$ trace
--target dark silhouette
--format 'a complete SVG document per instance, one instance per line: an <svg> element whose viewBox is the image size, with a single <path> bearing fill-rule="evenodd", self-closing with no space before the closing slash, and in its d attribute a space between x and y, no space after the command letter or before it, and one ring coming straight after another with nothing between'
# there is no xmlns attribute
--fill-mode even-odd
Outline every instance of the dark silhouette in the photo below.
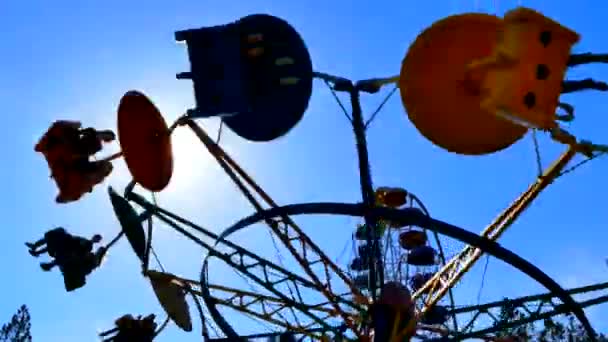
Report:
<svg viewBox="0 0 608 342"><path fill-rule="evenodd" d="M285 333L283 333L277 336L268 337L266 340L268 342L296 342L296 339L293 333L287 332Z"/></svg>
<svg viewBox="0 0 608 342"><path fill-rule="evenodd" d="M103 338L102 342L152 342L155 335L155 331L158 325L154 322L155 318L155 314L151 314L145 317L139 316L135 319L132 315L128 314L121 317L115 321L115 328L102 333L99 336Z"/></svg>
<svg viewBox="0 0 608 342"><path fill-rule="evenodd" d="M582 342L591 341L585 330L572 314L557 316L560 318L547 318L540 324L530 323L511 328L505 329L497 334L497 338L509 338L513 341L553 341ZM530 316L526 313L522 309L513 307L507 303L501 309L496 326ZM608 342L608 336L600 333L597 337L597 342Z"/></svg>
<svg viewBox="0 0 608 342"><path fill-rule="evenodd" d="M66 203L78 200L87 192L91 192L93 187L107 177L112 172L112 163L108 160L90 160L96 153L102 150L103 144L115 140L115 134L109 130L103 130L99 131L93 128L82 128L81 122L73 121L59 120L54 122L36 145L34 150L43 154L51 171L51 177L54 178L60 191L56 199L56 203Z"/></svg>
<svg viewBox="0 0 608 342"><path fill-rule="evenodd" d="M17 312L17 313L12 316L11 321L3 325L0 331L0 342L32 342L31 332L30 334L31 324L30 322L31 318L28 309L26 305L22 305Z"/></svg>
<svg viewBox="0 0 608 342"><path fill-rule="evenodd" d="M107 250L105 247L100 247L96 252L92 252L94 244L100 242L102 238L98 233L90 239L72 235L63 228L59 227L46 232L43 238L33 243L26 243L32 256L37 257L45 253L54 259L49 262L44 262L39 265L45 271L49 271L57 265L64 276L65 289L69 292L79 288L86 284L86 276L98 267Z"/></svg>

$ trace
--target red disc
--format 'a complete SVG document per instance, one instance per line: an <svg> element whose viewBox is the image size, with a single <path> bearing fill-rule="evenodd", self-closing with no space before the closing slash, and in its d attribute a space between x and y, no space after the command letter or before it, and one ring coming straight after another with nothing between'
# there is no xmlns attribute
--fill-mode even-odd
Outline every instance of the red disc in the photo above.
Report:
<svg viewBox="0 0 608 342"><path fill-rule="evenodd" d="M118 109L117 120L119 141L126 164L135 182L150 191L158 192L164 189L170 181L173 171L173 160L169 129L159 110L145 95L137 91L129 91L122 97Z"/></svg>
<svg viewBox="0 0 608 342"><path fill-rule="evenodd" d="M481 93L473 91L466 86L465 77L467 65L475 60L491 55L496 45L502 22L500 18L484 14L465 14L448 17L437 22L420 34L410 48L403 62L400 77L400 89L404 106L411 121L423 136L435 144L449 151L461 154L472 155L489 154L507 148L524 136L527 128L512 123L481 109Z"/></svg>

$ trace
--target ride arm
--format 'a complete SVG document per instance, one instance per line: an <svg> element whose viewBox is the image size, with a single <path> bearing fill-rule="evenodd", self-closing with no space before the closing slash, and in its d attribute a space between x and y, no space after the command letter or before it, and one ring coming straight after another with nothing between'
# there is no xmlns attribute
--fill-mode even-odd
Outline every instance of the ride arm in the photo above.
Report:
<svg viewBox="0 0 608 342"><path fill-rule="evenodd" d="M495 242L512 224L544 189L556 179L568 163L576 154L579 145L569 145L568 149L520 196L488 226L484 229L480 235ZM421 311L423 314L427 312L429 308L435 305L462 277L474 264L482 256L482 250L471 246L466 246L460 253L446 263L428 282L412 295L413 300L420 298L424 293L428 293L425 299L425 304Z"/></svg>

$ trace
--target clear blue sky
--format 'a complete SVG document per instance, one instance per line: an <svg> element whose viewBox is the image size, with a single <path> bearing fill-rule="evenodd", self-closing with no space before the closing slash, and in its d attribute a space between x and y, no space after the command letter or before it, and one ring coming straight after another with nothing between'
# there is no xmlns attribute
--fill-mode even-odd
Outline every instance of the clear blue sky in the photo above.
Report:
<svg viewBox="0 0 608 342"><path fill-rule="evenodd" d="M1 267L2 271L0 317L6 318L24 302L32 308L34 341L52 342L93 341L97 330L110 327L114 318L125 313L156 313L163 316L153 294L140 275L137 262L124 241L118 244L100 270L89 277L88 286L70 294L65 293L59 273L43 273L27 252L22 242L39 238L47 229L60 225L86 236L100 231L109 240L118 230L104 187L122 187L129 181L122 162L116 162L117 171L106 183L78 203L60 206L54 203L56 191L43 158L33 152L33 144L54 119L77 119L100 128L115 128L115 108L123 92L138 88L152 97L170 121L192 105L191 83L173 77L188 67L185 47L173 43L174 30L226 23L245 15L262 12L285 18L297 28L309 46L315 69L356 79L397 74L406 49L421 29L447 15L476 9L496 13L516 5L516 1L500 1L497 8L491 1L457 0L407 1L231 1L8 1L0 2L0 42L0 93L5 131L0 149L5 163L0 172L6 197L0 208L4 218ZM403 186L420 196L436 217L478 232L534 179L537 171L530 136L508 150L491 156L474 158L447 154L421 137L407 119L397 97L392 98L368 134L375 185ZM326 88L317 82L306 117L288 136L270 144L252 144L225 133L225 148L281 203L360 200L352 132ZM533 262L565 286L575 286L608 279L604 258L608 238L605 199L608 161L601 159L552 185L501 240L504 245ZM173 184L159 196L159 203L218 231L253 211L188 131L176 132L176 169ZM605 0L559 1L525 1L521 4L535 8L583 34L576 51L605 51ZM201 250L159 225L155 245L164 264L181 276L197 278L201 264ZM592 92L567 96L576 105L578 116L571 130L599 142L608 142L604 129L608 121L601 105L608 96ZM508 266L491 260L481 300L528 294L542 289ZM304 229L335 257L348 239L356 219L316 220ZM465 279L456 293L461 304L475 304L482 270L479 264ZM197 319L195 334L185 334L172 327L158 341L196 341L200 337ZM575 77L590 76L608 80L608 67L594 66L576 69ZM261 252L272 248L266 233L248 233L250 246ZM607 332L606 309L599 308L587 311L596 328ZM544 162L556 157L561 148L541 138ZM363 105L370 112L382 97L365 97ZM217 121L202 124L215 133ZM449 251L455 251L458 245L447 243Z"/></svg>

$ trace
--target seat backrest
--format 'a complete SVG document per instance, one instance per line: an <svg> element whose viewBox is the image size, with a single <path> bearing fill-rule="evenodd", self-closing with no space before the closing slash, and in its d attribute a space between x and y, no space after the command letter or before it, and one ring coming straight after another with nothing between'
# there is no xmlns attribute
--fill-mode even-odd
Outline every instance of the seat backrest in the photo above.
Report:
<svg viewBox="0 0 608 342"><path fill-rule="evenodd" d="M533 10L525 8L519 8L509 12L504 16L502 32L492 57L493 61L479 66L486 69L482 90L485 94L481 106L491 112L527 126L544 129L550 129L556 127L555 117L559 98L566 69L572 46L579 40L579 34Z"/></svg>

